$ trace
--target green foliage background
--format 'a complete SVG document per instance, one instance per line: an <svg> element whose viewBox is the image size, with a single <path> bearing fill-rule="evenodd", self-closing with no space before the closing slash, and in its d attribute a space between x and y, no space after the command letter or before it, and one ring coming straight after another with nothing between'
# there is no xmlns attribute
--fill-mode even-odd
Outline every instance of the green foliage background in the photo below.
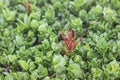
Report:
<svg viewBox="0 0 120 80"><path fill-rule="evenodd" d="M120 0L30 0L31 9L31 13L28 14L25 7L21 3L27 0L0 0L0 80L120 80L120 23ZM78 42L81 33L85 31L85 36L84 34L83 42L79 42L78 46L75 49L70 56L64 55L64 53L57 47L61 45L60 31L66 32L68 26L74 30L77 34Z"/></svg>

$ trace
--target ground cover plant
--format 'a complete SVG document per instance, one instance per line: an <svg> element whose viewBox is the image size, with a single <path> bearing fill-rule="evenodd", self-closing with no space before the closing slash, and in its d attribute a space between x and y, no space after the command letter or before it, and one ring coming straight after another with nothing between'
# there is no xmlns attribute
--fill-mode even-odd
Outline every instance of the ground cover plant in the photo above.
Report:
<svg viewBox="0 0 120 80"><path fill-rule="evenodd" d="M0 0L0 80L120 80L120 0Z"/></svg>

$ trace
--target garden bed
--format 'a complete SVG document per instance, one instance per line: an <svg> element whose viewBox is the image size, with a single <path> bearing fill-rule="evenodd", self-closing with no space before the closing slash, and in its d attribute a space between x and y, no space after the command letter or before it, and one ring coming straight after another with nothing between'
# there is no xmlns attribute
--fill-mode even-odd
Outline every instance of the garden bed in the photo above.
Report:
<svg viewBox="0 0 120 80"><path fill-rule="evenodd" d="M0 80L120 80L120 23L120 0L0 0Z"/></svg>

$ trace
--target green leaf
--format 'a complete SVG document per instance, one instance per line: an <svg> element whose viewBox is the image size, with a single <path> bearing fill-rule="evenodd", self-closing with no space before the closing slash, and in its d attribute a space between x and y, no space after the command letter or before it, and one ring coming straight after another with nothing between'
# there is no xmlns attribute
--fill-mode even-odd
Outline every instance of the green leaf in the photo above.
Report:
<svg viewBox="0 0 120 80"><path fill-rule="evenodd" d="M115 20L116 20L116 15L117 17L116 11L112 10L111 8L105 7L103 11L103 13L105 20L111 22Z"/></svg>
<svg viewBox="0 0 120 80"><path fill-rule="evenodd" d="M32 20L31 22L31 26L34 30L35 29L39 26L39 22L36 20Z"/></svg>
<svg viewBox="0 0 120 80"><path fill-rule="evenodd" d="M57 44L54 42L52 42L52 49L54 50L58 50L58 44Z"/></svg>
<svg viewBox="0 0 120 80"><path fill-rule="evenodd" d="M19 60L19 63L23 70L27 70L28 68L28 63L24 60Z"/></svg>
<svg viewBox="0 0 120 80"><path fill-rule="evenodd" d="M28 15L26 13L24 16L24 22L25 24L29 23L29 19L30 20Z"/></svg>
<svg viewBox="0 0 120 80"><path fill-rule="evenodd" d="M32 37L34 37L34 33L31 29L28 33L28 37L34 38Z"/></svg>
<svg viewBox="0 0 120 80"><path fill-rule="evenodd" d="M46 32L47 30L47 28L48 24L44 22L41 22L40 26L38 27L38 31L40 32L43 31L41 32Z"/></svg>
<svg viewBox="0 0 120 80"><path fill-rule="evenodd" d="M32 71L30 76L31 80L37 80L38 76L38 69L37 69L33 71Z"/></svg>
<svg viewBox="0 0 120 80"><path fill-rule="evenodd" d="M50 80L50 77L48 76L43 79L44 80Z"/></svg>
<svg viewBox="0 0 120 80"><path fill-rule="evenodd" d="M39 71L38 72L39 76L37 77L41 78L47 75L48 75L48 73L47 68L45 68L40 64L39 63L38 69Z"/></svg>
<svg viewBox="0 0 120 80"><path fill-rule="evenodd" d="M29 74L26 72L17 72L17 74L13 76L17 77L16 78L16 79L21 80L29 80L30 78L29 79Z"/></svg>
<svg viewBox="0 0 120 80"><path fill-rule="evenodd" d="M75 55L74 60L74 62L80 63L82 61L82 57L78 55Z"/></svg>
<svg viewBox="0 0 120 80"><path fill-rule="evenodd" d="M32 70L34 70L36 66L35 66L34 62L30 62L28 66L29 67L29 71L32 72Z"/></svg>
<svg viewBox="0 0 120 80"><path fill-rule="evenodd" d="M42 40L42 47L45 49L49 48L49 41L46 39L45 38L43 42Z"/></svg>
<svg viewBox="0 0 120 80"><path fill-rule="evenodd" d="M2 13L3 11L3 15L7 21L13 21L16 15L16 11L11 11L7 8L3 9Z"/></svg>
<svg viewBox="0 0 120 80"><path fill-rule="evenodd" d="M55 70L56 69L58 68L56 67L64 67L66 63L66 61L64 57L60 55L55 55L54 54L52 63Z"/></svg>
<svg viewBox="0 0 120 80"><path fill-rule="evenodd" d="M79 13L79 16L82 18L80 19L86 20L87 18L87 12L85 10L81 10Z"/></svg>
<svg viewBox="0 0 120 80"><path fill-rule="evenodd" d="M105 74L110 76L111 77L118 77L119 75L120 68L119 63L115 60L106 65L106 67L104 69Z"/></svg>
<svg viewBox="0 0 120 80"><path fill-rule="evenodd" d="M43 60L41 57L35 57L35 63L41 63Z"/></svg>
<svg viewBox="0 0 120 80"><path fill-rule="evenodd" d="M21 46L23 46L25 43L24 38L21 36L18 35L14 38L16 38L14 42L15 42L18 47Z"/></svg>
<svg viewBox="0 0 120 80"><path fill-rule="evenodd" d="M8 55L8 59L13 63L17 60L17 56L15 55Z"/></svg>
<svg viewBox="0 0 120 80"><path fill-rule="evenodd" d="M4 80L14 80L13 76L10 74L8 74L5 78Z"/></svg>
<svg viewBox="0 0 120 80"><path fill-rule="evenodd" d="M69 65L67 69L69 73L69 75L70 73L72 77L73 76L77 78L79 77L82 78L82 71L79 64L73 63L69 64Z"/></svg>
<svg viewBox="0 0 120 80"><path fill-rule="evenodd" d="M100 79L101 78L103 73L101 69L97 68L92 68L91 71L93 75L93 78L99 78Z"/></svg>
<svg viewBox="0 0 120 80"><path fill-rule="evenodd" d="M102 7L99 5L94 6L96 7L91 7L93 8L89 11L88 15L89 13L89 18L92 19L97 19L98 16L98 19L101 13L102 15Z"/></svg>
<svg viewBox="0 0 120 80"><path fill-rule="evenodd" d="M70 24L74 31L75 30L80 29L82 26L82 20L80 18L76 18L76 19L71 20L71 24Z"/></svg>

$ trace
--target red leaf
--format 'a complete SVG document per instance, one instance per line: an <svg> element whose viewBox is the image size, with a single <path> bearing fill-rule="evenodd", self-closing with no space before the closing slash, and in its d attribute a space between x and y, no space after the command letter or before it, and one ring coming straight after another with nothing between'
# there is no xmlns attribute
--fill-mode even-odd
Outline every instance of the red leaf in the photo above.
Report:
<svg viewBox="0 0 120 80"><path fill-rule="evenodd" d="M69 34L68 38L71 39L72 39L72 30L70 28L68 31L68 36Z"/></svg>
<svg viewBox="0 0 120 80"><path fill-rule="evenodd" d="M76 39L73 43L73 50L74 50L78 43L78 41Z"/></svg>
<svg viewBox="0 0 120 80"><path fill-rule="evenodd" d="M76 39L76 32L74 32L74 42Z"/></svg>
<svg viewBox="0 0 120 80"><path fill-rule="evenodd" d="M62 39L65 40L66 40L66 35L63 33L61 33Z"/></svg>
<svg viewBox="0 0 120 80"><path fill-rule="evenodd" d="M74 36L71 35L73 34L71 29L68 29L68 37L65 37L67 36L63 33L61 33L61 34L63 41L62 42L64 46L65 46L67 50L65 50L65 54L67 54L67 55L72 51L74 50L78 43L78 41L76 39L76 32L74 32Z"/></svg>

